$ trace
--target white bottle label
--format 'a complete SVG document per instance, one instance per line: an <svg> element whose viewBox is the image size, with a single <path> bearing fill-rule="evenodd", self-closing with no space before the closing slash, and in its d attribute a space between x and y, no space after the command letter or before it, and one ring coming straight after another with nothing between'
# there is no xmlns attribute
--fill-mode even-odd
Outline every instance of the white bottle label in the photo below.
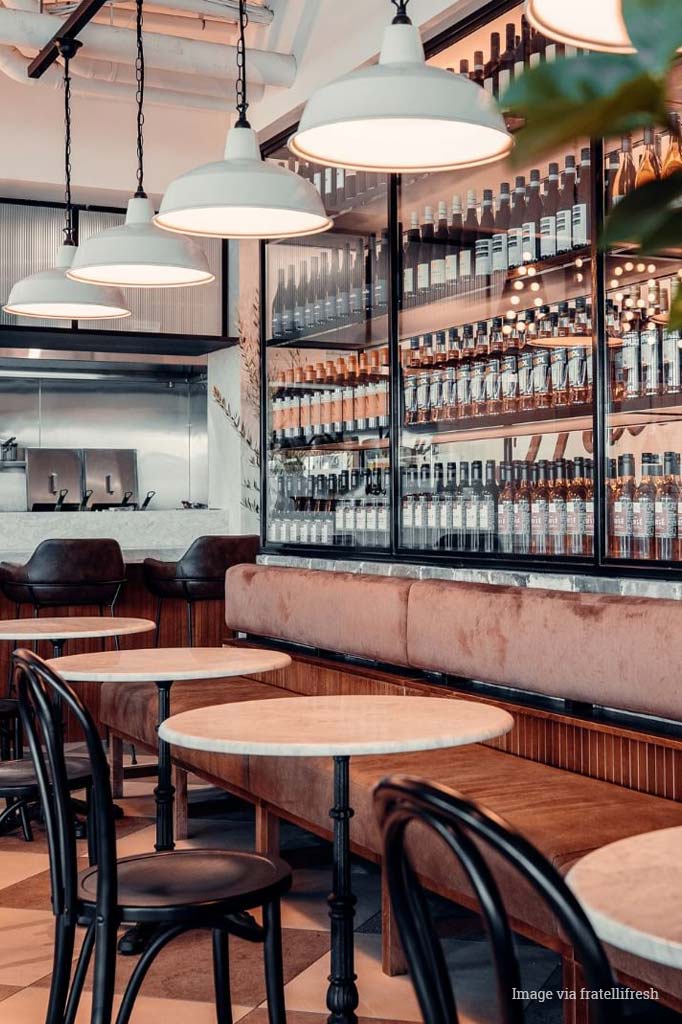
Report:
<svg viewBox="0 0 682 1024"><path fill-rule="evenodd" d="M583 247L587 245L589 240L588 224L587 219L587 205L578 203L574 205L572 213L572 244L574 248Z"/></svg>
<svg viewBox="0 0 682 1024"><path fill-rule="evenodd" d="M417 281L419 290L428 289L430 285L430 263L420 263L418 266Z"/></svg>
<svg viewBox="0 0 682 1024"><path fill-rule="evenodd" d="M547 258L555 255L557 250L557 216L545 216L541 218L541 230L540 253L542 259Z"/></svg>
<svg viewBox="0 0 682 1024"><path fill-rule="evenodd" d="M412 502L407 502L403 508L403 526L407 529L411 529L413 525L414 519Z"/></svg>
<svg viewBox="0 0 682 1024"><path fill-rule="evenodd" d="M493 271L506 271L508 268L508 244L506 232L501 232L493 235L492 244L492 267Z"/></svg>
<svg viewBox="0 0 682 1024"><path fill-rule="evenodd" d="M438 286L444 284L445 280L445 258L436 258L431 261L431 282L432 286Z"/></svg>
<svg viewBox="0 0 682 1024"><path fill-rule="evenodd" d="M508 267L512 268L518 266L523 262L523 234L521 228L510 228L507 234Z"/></svg>
<svg viewBox="0 0 682 1024"><path fill-rule="evenodd" d="M557 237L556 242L557 251L562 252L570 250L573 244L572 239L572 210L562 210L557 213L556 222Z"/></svg>
<svg viewBox="0 0 682 1024"><path fill-rule="evenodd" d="M472 272L472 256L470 248L465 248L461 250L459 257L459 274L460 278L466 278L470 276Z"/></svg>
<svg viewBox="0 0 682 1024"><path fill-rule="evenodd" d="M445 260L445 279L447 284L453 283L457 280L458 272L458 259L457 254L449 254Z"/></svg>
<svg viewBox="0 0 682 1024"><path fill-rule="evenodd" d="M490 276L492 265L492 238L478 239L476 245L475 272L476 276Z"/></svg>
<svg viewBox="0 0 682 1024"><path fill-rule="evenodd" d="M456 501L453 506L452 519L452 525L454 530L459 530L462 528L463 518L462 501Z"/></svg>
<svg viewBox="0 0 682 1024"><path fill-rule="evenodd" d="M533 261L537 259L537 249L536 226L534 222L525 222L522 226L522 261Z"/></svg>
<svg viewBox="0 0 682 1024"><path fill-rule="evenodd" d="M414 270L411 266L404 269L403 282L404 295L412 295L414 291Z"/></svg>

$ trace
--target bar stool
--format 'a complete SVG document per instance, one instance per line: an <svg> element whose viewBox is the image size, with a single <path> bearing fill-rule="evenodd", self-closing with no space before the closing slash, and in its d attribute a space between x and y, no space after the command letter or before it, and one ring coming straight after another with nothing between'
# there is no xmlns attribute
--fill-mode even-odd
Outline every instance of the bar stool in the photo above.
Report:
<svg viewBox="0 0 682 1024"><path fill-rule="evenodd" d="M182 557L177 562L166 562L151 558L145 559L143 565L143 577L146 587L157 599L156 626L156 645L158 646L163 603L167 600L181 600L186 602L188 647L194 646L193 604L203 600L220 600L224 599L225 575L228 568L236 564L255 563L259 545L259 537L250 535L238 536L203 536L196 539Z"/></svg>

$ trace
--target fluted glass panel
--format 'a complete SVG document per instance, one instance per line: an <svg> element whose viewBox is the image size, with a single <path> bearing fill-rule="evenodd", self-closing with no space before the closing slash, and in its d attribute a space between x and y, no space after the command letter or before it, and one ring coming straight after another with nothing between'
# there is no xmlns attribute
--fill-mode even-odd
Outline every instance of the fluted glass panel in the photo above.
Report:
<svg viewBox="0 0 682 1024"><path fill-rule="evenodd" d="M193 287L161 289L124 289L127 304L133 315L122 321L112 321L107 324L107 330L128 331L139 331L164 334L207 335L220 335L222 322L221 311L221 242L217 239L196 239L205 253L211 270L215 276L215 280L209 284ZM82 211L79 217L79 238L81 242L124 221L124 215L94 211Z"/></svg>
<svg viewBox="0 0 682 1024"><path fill-rule="evenodd" d="M0 307L6 303L14 283L30 274L49 269L54 266L59 248L63 240L64 214L62 209L2 202L0 206ZM21 317L0 312L0 324L24 326L55 327L65 327L64 321Z"/></svg>

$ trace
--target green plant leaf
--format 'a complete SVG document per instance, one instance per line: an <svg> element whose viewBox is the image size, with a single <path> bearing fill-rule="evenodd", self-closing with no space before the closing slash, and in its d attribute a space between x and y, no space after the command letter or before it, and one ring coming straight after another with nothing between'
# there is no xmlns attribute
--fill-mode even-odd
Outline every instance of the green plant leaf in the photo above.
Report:
<svg viewBox="0 0 682 1024"><path fill-rule="evenodd" d="M649 75L633 56L598 53L575 58L563 58L529 69L513 83L502 99L503 108L525 118L525 125L517 134L513 158L517 166L544 155L578 138L625 134L639 127L667 123L665 82Z"/></svg>
<svg viewBox="0 0 682 1024"><path fill-rule="evenodd" d="M678 48L682 47L682 19L679 0L622 0L623 17L631 40L636 51L636 60L654 76L667 74L672 60Z"/></svg>
<svg viewBox="0 0 682 1024"><path fill-rule="evenodd" d="M620 243L654 238L657 232L662 231L666 225L666 221L679 212L679 205L682 198L682 171L669 177L648 183L636 189L623 198L610 214L606 222L601 243L604 248ZM678 241L682 242L682 234Z"/></svg>
<svg viewBox="0 0 682 1024"><path fill-rule="evenodd" d="M678 285L671 306L668 329L673 330L682 330L682 285Z"/></svg>

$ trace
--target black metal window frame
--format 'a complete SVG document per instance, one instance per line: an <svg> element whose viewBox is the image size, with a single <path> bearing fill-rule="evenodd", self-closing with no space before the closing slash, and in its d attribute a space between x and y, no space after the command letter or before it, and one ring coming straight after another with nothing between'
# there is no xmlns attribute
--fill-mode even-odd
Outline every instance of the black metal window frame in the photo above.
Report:
<svg viewBox="0 0 682 1024"><path fill-rule="evenodd" d="M43 344L46 338L56 335L62 342L75 334L80 344L91 340L94 349L97 344L114 346L122 337L140 344L144 352L144 341L170 342L190 339L195 343L208 345L222 341L235 342L229 335L229 307L228 303L229 261L229 242L223 238L221 245L220 287L221 305L220 333L213 335L177 333L95 329L79 326L78 321L72 321L70 327L47 327L0 324L0 347L51 347ZM95 204L73 204L75 238L78 243L80 214L88 212L125 215L126 210L122 208ZM59 210L66 209L62 202L0 196L0 204Z"/></svg>
<svg viewBox="0 0 682 1024"><path fill-rule="evenodd" d="M389 331L391 410L389 441L391 480L391 543L385 550L275 543L267 540L268 488L267 457L267 310L265 304L267 274L266 263L267 243L261 243L260 289L261 393L260 428L261 453L261 548L266 553L351 561L368 561L447 566L457 568L516 570L526 572L593 575L613 578L626 577L676 581L682 579L682 563L667 561L647 561L609 557L606 499L606 438L609 402L605 321L606 275L606 254L597 247L605 210L604 179L604 140L592 140L590 145L592 174L591 282L594 332L597 342L593 349L594 373L593 415L595 530L594 554L588 557L509 555L499 553L437 552L402 547L400 543L400 487L399 468L401 397L399 354L399 309L401 230L399 219L401 175L390 175L387 208L391 261ZM491 0L473 15L459 20L424 43L427 60L518 5L519 0ZM295 129L295 124L263 143L261 151L265 159L281 149Z"/></svg>

